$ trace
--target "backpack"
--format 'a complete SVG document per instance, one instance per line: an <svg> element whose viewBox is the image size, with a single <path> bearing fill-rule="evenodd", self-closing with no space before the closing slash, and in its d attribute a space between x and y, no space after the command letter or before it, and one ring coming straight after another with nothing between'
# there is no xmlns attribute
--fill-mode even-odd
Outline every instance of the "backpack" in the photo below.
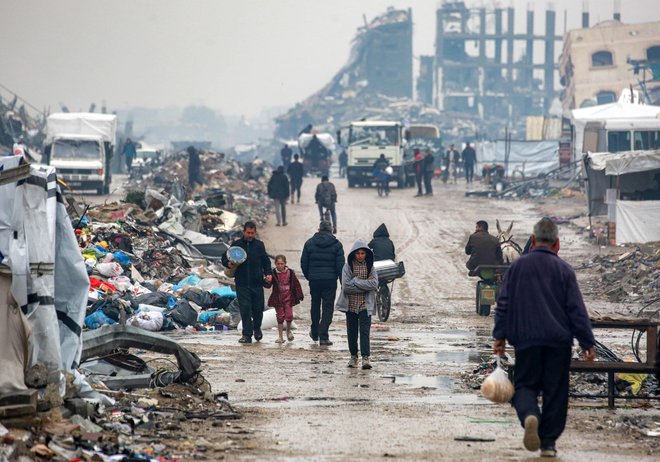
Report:
<svg viewBox="0 0 660 462"><path fill-rule="evenodd" d="M332 197L332 193L330 187L322 187L321 190L320 198L320 202L321 206L328 208L332 207L333 202Z"/></svg>

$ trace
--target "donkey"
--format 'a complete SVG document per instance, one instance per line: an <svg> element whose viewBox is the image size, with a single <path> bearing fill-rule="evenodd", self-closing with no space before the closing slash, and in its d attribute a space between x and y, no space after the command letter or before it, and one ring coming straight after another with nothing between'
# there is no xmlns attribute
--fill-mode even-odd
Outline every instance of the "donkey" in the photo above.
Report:
<svg viewBox="0 0 660 462"><path fill-rule="evenodd" d="M507 230L503 231L500 226L499 220L496 220L496 225L498 233L497 237L501 247L504 261L505 264L510 264L522 254L522 248L517 243L512 240L512 234L513 220L510 224Z"/></svg>

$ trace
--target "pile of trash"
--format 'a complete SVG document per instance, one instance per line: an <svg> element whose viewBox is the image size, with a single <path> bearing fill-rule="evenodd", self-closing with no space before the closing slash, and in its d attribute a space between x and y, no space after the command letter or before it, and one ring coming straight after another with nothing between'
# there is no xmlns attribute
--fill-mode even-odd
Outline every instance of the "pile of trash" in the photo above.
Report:
<svg viewBox="0 0 660 462"><path fill-rule="evenodd" d="M634 247L619 255L599 255L592 258L579 269L587 269L597 276L583 286L584 295L605 295L609 301L617 303L634 302L649 303L656 299L660 285L660 251L656 243Z"/></svg>

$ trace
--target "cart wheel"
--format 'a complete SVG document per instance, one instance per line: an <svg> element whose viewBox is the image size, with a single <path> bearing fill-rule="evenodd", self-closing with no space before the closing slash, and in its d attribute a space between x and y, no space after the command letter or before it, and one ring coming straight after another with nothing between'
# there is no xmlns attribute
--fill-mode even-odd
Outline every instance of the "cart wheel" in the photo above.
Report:
<svg viewBox="0 0 660 462"><path fill-rule="evenodd" d="M377 308L379 320L383 322L387 321L390 313L391 303L390 295L390 291L387 285L381 285L378 291L376 298Z"/></svg>
<svg viewBox="0 0 660 462"><path fill-rule="evenodd" d="M476 313L481 316L489 316L490 312L490 305L486 304L481 304L481 290L483 285L482 281L478 281L476 291Z"/></svg>

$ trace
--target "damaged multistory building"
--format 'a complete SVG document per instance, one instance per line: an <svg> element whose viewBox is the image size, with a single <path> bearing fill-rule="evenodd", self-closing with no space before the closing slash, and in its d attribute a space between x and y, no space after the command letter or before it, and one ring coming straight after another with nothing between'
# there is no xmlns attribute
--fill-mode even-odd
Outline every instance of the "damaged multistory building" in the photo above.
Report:
<svg viewBox="0 0 660 462"><path fill-rule="evenodd" d="M615 12L613 19L589 27L589 15L585 12L582 17L582 28L567 32L559 62L560 82L564 88L562 92L562 105L564 110L616 102L622 90L631 87L640 88L647 104L660 104L660 21L638 24L623 24L619 14Z"/></svg>
<svg viewBox="0 0 660 462"><path fill-rule="evenodd" d="M348 62L338 72L325 87L277 119L276 137L291 138L304 126L310 123L320 129L334 130L336 126L353 119L373 115L380 112L379 108L387 106L378 100L384 96L390 103L394 98L412 101L413 85L412 11L389 8L386 13L377 17L360 29L355 37Z"/></svg>
<svg viewBox="0 0 660 462"><path fill-rule="evenodd" d="M482 135L497 137L505 125L522 130L522 126L516 128L516 121L523 122L525 116L547 114L553 99L557 96L554 86L555 78L555 44L563 39L555 33L555 10L545 10L545 32L540 34L534 31L534 11L527 11L525 34L515 32L515 10L511 8L468 8L464 2L445 2L437 9L435 66L436 72L434 104L441 110L456 117L471 117L484 121ZM545 46L543 56L535 56L535 45L539 41ZM520 59L515 59L517 49L525 49Z"/></svg>

